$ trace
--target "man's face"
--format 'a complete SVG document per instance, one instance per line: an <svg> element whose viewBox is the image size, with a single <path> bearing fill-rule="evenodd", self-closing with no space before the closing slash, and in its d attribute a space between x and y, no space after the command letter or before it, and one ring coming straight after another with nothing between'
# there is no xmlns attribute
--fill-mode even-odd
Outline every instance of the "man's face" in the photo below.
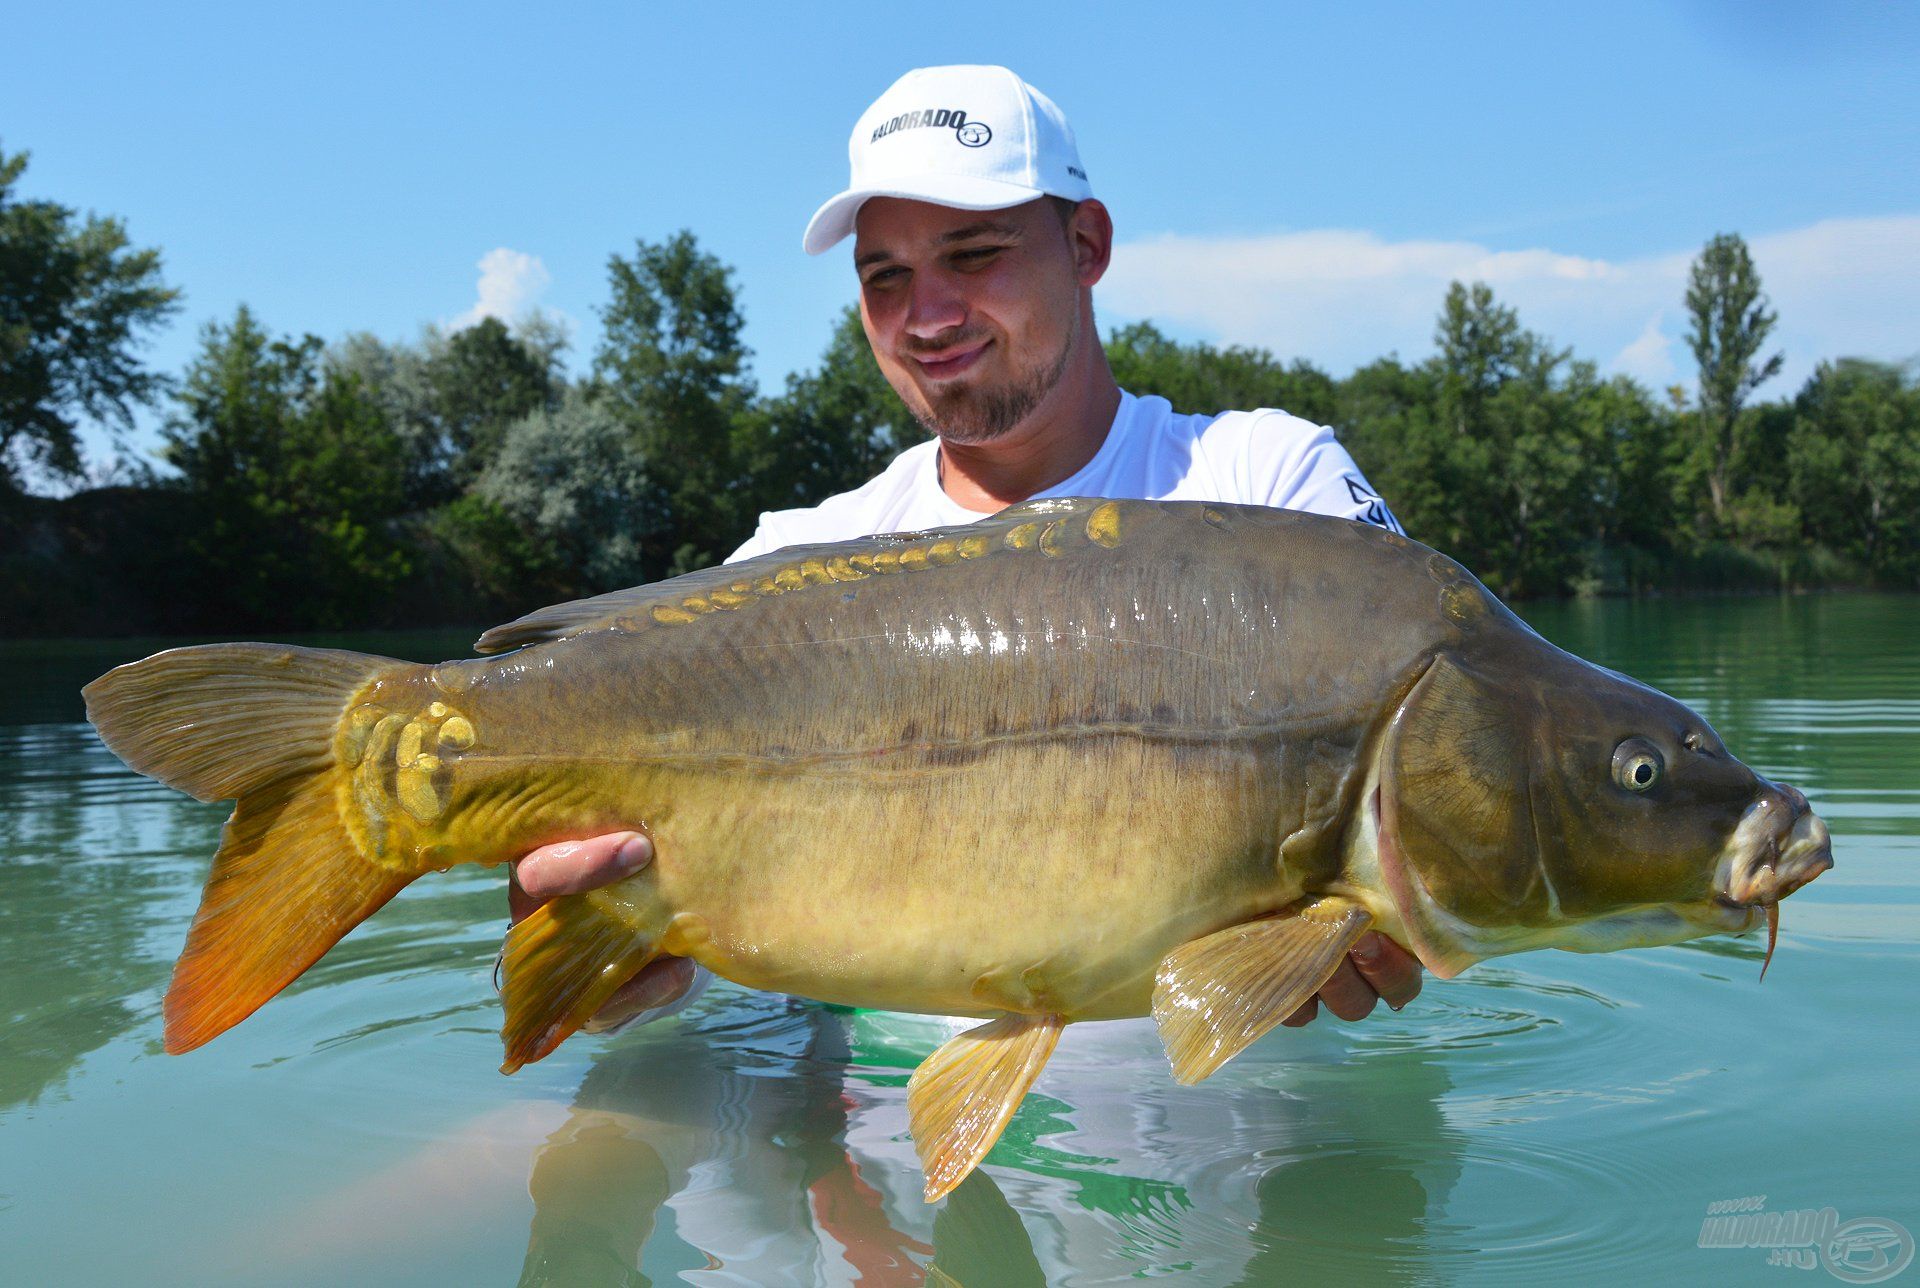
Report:
<svg viewBox="0 0 1920 1288"><path fill-rule="evenodd" d="M1057 386L1079 339L1083 285L1089 286L1086 254L1045 198L1004 210L976 212L903 199L872 198L861 207L856 224L855 264L861 281L861 311L866 333L883 373L917 419L945 439L965 445L998 438L1027 418ZM1091 277L1097 278L1105 263L1104 247Z"/></svg>

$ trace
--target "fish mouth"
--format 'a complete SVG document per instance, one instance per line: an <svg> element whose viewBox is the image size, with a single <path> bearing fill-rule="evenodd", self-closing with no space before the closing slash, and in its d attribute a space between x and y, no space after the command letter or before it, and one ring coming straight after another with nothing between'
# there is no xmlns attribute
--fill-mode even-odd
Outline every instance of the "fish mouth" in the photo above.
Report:
<svg viewBox="0 0 1920 1288"><path fill-rule="evenodd" d="M1792 787L1779 787L1764 793L1741 819L1716 872L1715 898L1736 906L1774 905L1833 867L1830 833L1825 823L1809 809L1804 795Z"/></svg>
<svg viewBox="0 0 1920 1288"><path fill-rule="evenodd" d="M1790 786L1770 784L1740 821L1718 866L1710 911L1725 930L1735 933L1750 930L1762 916L1769 930L1761 974L1763 980L1778 942L1779 902L1833 867L1830 832L1823 820L1812 812L1803 793Z"/></svg>

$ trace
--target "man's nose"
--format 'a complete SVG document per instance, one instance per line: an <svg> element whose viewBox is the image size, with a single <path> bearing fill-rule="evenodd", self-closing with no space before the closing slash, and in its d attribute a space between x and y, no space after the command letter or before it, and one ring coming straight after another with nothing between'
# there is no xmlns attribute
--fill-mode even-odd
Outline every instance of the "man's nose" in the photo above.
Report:
<svg viewBox="0 0 1920 1288"><path fill-rule="evenodd" d="M960 327L967 320L968 312L964 296L950 276L944 273L923 271L913 274L905 323L908 333L919 339L930 339L944 332Z"/></svg>

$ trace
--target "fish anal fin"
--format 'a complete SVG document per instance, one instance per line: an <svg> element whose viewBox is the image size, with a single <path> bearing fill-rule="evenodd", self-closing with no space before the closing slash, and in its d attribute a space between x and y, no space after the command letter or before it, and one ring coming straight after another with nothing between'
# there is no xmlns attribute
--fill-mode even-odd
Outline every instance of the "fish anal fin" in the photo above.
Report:
<svg viewBox="0 0 1920 1288"><path fill-rule="evenodd" d="M909 1123L926 1178L925 1201L935 1202L955 1188L988 1153L1053 1052L1065 1022L1062 1016L1009 1014L954 1037L931 1054L914 1072L908 1083Z"/></svg>
<svg viewBox="0 0 1920 1288"><path fill-rule="evenodd" d="M1204 1079L1296 1010L1322 987L1373 919L1364 907L1349 900L1332 896L1280 914L1229 927L1176 948L1163 959L1156 976L1152 1010L1178 1082L1191 1085Z"/></svg>
<svg viewBox="0 0 1920 1288"><path fill-rule="evenodd" d="M501 992L505 1013L502 1035L506 1055L501 1072L509 1074L546 1056L591 1019L622 985L660 953L657 937L637 932L631 925L607 911L593 894L565 895L542 904L508 932L501 959Z"/></svg>

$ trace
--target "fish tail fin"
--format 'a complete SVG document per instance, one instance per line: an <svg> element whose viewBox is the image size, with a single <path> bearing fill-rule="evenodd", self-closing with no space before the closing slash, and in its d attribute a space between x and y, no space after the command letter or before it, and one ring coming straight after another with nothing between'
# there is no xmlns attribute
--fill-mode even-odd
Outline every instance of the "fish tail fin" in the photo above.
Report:
<svg viewBox="0 0 1920 1288"><path fill-rule="evenodd" d="M419 874L383 867L361 851L342 820L334 769L336 731L352 697L375 675L408 664L360 653L258 644L230 644L174 649L116 669L84 688L89 718L109 748L135 770L204 800L236 799L165 1001L165 1049L176 1054L196 1048L250 1015Z"/></svg>
<svg viewBox="0 0 1920 1288"><path fill-rule="evenodd" d="M548 1055L589 1020L617 990L660 953L658 943L599 906L590 896L562 896L543 904L509 931L501 960L505 1058L501 1072L509 1074Z"/></svg>

